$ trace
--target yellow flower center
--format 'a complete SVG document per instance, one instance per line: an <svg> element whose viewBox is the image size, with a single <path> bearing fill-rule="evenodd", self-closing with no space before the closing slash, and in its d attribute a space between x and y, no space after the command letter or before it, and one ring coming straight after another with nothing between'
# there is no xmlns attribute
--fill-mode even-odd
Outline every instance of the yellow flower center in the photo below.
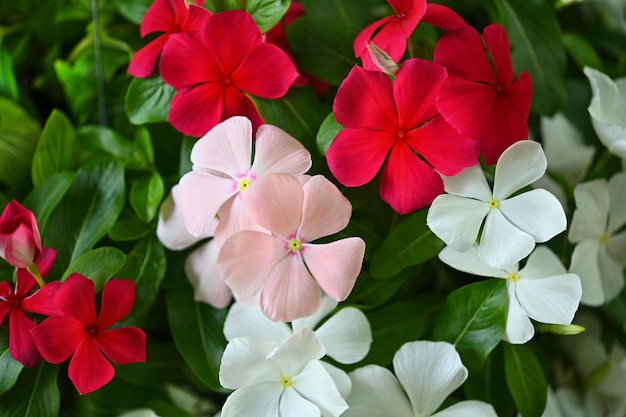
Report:
<svg viewBox="0 0 626 417"><path fill-rule="evenodd" d="M493 209L498 208L499 206L499 201L495 199L491 198L488 203L490 208Z"/></svg>
<svg viewBox="0 0 626 417"><path fill-rule="evenodd" d="M599 240L600 244L604 245L605 244L607 243L609 237L607 233L604 233L600 236Z"/></svg>
<svg viewBox="0 0 626 417"><path fill-rule="evenodd" d="M520 279L520 275L517 273L510 273L508 277L508 279L514 282L516 282Z"/></svg>
<svg viewBox="0 0 626 417"><path fill-rule="evenodd" d="M296 252L300 250L302 246L302 242L298 239L296 238L294 238L290 240L288 244L289 248L292 252Z"/></svg>
<svg viewBox="0 0 626 417"><path fill-rule="evenodd" d="M246 178L244 178L240 180L238 184L238 189L241 191L247 189L251 184L252 183L250 179Z"/></svg>
<svg viewBox="0 0 626 417"><path fill-rule="evenodd" d="M292 384L291 378L284 376L283 376L280 382L281 382L281 385L286 388L291 386Z"/></svg>

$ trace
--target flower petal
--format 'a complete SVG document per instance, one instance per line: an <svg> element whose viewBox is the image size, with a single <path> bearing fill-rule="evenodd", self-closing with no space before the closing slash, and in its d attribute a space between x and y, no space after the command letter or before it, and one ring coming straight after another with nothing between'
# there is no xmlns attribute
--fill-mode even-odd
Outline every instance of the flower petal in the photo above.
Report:
<svg viewBox="0 0 626 417"><path fill-rule="evenodd" d="M221 417L257 417L261 415L269 417L279 417L279 402L284 389L279 382L271 381L273 382L264 382L249 386L246 386L235 391L227 398L221 411Z"/></svg>
<svg viewBox="0 0 626 417"><path fill-rule="evenodd" d="M257 307L249 306L236 302L231 306L225 319L223 332L227 340L231 341L238 337L263 337L270 340L278 346L287 338L292 335L292 331L286 323L270 321Z"/></svg>
<svg viewBox="0 0 626 417"><path fill-rule="evenodd" d="M479 245L479 254L484 263L492 267L500 269L508 269L530 254L535 247L535 241L533 237L515 226L497 209L490 209L485 222Z"/></svg>
<svg viewBox="0 0 626 417"><path fill-rule="evenodd" d="M599 239L605 231L610 208L610 196L608 184L603 178L579 184L574 188L574 195L576 206L570 227L568 238L571 242L576 243L586 239Z"/></svg>
<svg viewBox="0 0 626 417"><path fill-rule="evenodd" d="M597 306L603 304L607 298L605 292L603 282L604 278L602 277L598 262L600 247L599 241L595 240L583 240L576 245L572 254L570 268L570 272L577 274L580 277L582 286L582 295L581 302L586 305Z"/></svg>
<svg viewBox="0 0 626 417"><path fill-rule="evenodd" d="M406 50L407 44L406 40L407 36L399 19L395 16L384 24L371 40L371 43L375 44L378 48L386 52L394 62L399 62L402 58ZM369 53L364 51L360 56L362 63L364 69L372 71L379 71L379 68L376 66Z"/></svg>
<svg viewBox="0 0 626 417"><path fill-rule="evenodd" d="M278 366L272 361L267 360L268 355L276 349L276 344L266 338L260 337L237 337L228 343L223 354L220 366L219 375L220 384L226 388L232 389L236 389L261 383L271 381L280 386L279 382L281 377L280 370Z"/></svg>
<svg viewBox="0 0 626 417"><path fill-rule="evenodd" d="M458 14L448 7L441 4L432 3L428 3L425 13L422 20L426 23L448 31L456 30L467 24Z"/></svg>
<svg viewBox="0 0 626 417"><path fill-rule="evenodd" d="M529 341L533 336L535 332L534 327L527 315L518 301L515 290L515 284L507 281L508 305L505 332L503 339L513 344L523 344Z"/></svg>
<svg viewBox="0 0 626 417"><path fill-rule="evenodd" d="M572 274L568 274L551 276L541 279L526 278L521 269L520 274L520 279L516 282L515 291L518 301L528 316L535 320L543 323L560 324L570 324L578 307L582 293L582 289L579 276Z"/></svg>
<svg viewBox="0 0 626 417"><path fill-rule="evenodd" d="M320 361L321 364L331 377L341 396L344 400L348 398L352 388L352 384L351 380L349 376L346 372L341 369L330 364L324 361Z"/></svg>
<svg viewBox="0 0 626 417"><path fill-rule="evenodd" d="M428 416L433 414L445 399L467 379L468 371L463 365L459 355L452 344L445 342L418 341L405 343L394 355L393 365L398 380L406 392L411 402L414 415Z"/></svg>
<svg viewBox="0 0 626 417"><path fill-rule="evenodd" d="M174 95L170 104L170 110L168 116L168 120L175 129L189 136L196 137L200 137L204 135L213 127L223 119L223 104L225 93L224 85L213 82L204 82L206 83L197 84Z"/></svg>
<svg viewBox="0 0 626 417"><path fill-rule="evenodd" d="M32 330L33 337L42 356L49 362L54 364L58 364L66 360L76 349L81 342L87 335L84 324L70 316L62 317L51 317L45 320Z"/></svg>
<svg viewBox="0 0 626 417"><path fill-rule="evenodd" d="M41 356L31 333L31 330L35 327L35 323L28 318L20 308L12 310L9 316L9 350L12 357L26 367L30 368L36 365L41 360Z"/></svg>
<svg viewBox="0 0 626 417"><path fill-rule="evenodd" d="M163 48L169 39L169 34L163 34L148 43L134 53L130 61L127 72L131 75L141 78L146 78L150 76L154 70L158 58Z"/></svg>
<svg viewBox="0 0 626 417"><path fill-rule="evenodd" d="M320 409L314 404L300 395L295 389L286 388L283 393L280 399L279 412L279 416L285 416L296 415L306 417L320 417L321 415Z"/></svg>
<svg viewBox="0 0 626 417"><path fill-rule="evenodd" d="M501 155L496 166L493 195L496 200L502 200L524 187L531 184L544 175L547 167L547 161L544 153L539 143L532 141L521 141L513 144L505 151Z"/></svg>
<svg viewBox="0 0 626 417"><path fill-rule="evenodd" d="M97 390L111 381L114 375L114 370L109 361L105 358L92 337L85 337L78 346L70 362L68 372L69 377L79 393L83 395Z"/></svg>
<svg viewBox="0 0 626 417"><path fill-rule="evenodd" d="M255 156L251 171L257 174L270 172L281 173L287 173L295 175L304 174L311 166L312 162L310 153L301 143L283 130L278 127L267 124L260 126L256 134L255 149Z"/></svg>
<svg viewBox="0 0 626 417"><path fill-rule="evenodd" d="M54 303L54 298L58 290L63 284L59 281L53 281L48 283L28 297L23 299L20 304L21 310L48 316L55 316L62 315Z"/></svg>
<svg viewBox="0 0 626 417"><path fill-rule="evenodd" d="M337 187L322 175L315 175L303 186L304 196L303 196L302 219L298 234L303 240L309 242L338 232L344 229L348 225L352 212L352 207L348 199L344 197Z"/></svg>
<svg viewBox="0 0 626 417"><path fill-rule="evenodd" d="M280 366L283 376L294 378L303 371L310 361L319 360L324 356L325 352L324 348L313 331L309 328L305 328L291 336L286 340L275 350L266 357L273 360Z"/></svg>
<svg viewBox="0 0 626 417"><path fill-rule="evenodd" d="M485 264L479 256L477 245L473 245L465 251L459 251L450 246L444 247L438 254L439 259L446 264L460 271L484 277L505 278L509 277L507 271L491 267Z"/></svg>
<svg viewBox="0 0 626 417"><path fill-rule="evenodd" d="M61 312L78 320L88 326L92 325L96 323L96 311L94 282L77 273L72 273L58 290L55 296L55 303L57 307Z"/></svg>
<svg viewBox="0 0 626 417"><path fill-rule="evenodd" d="M338 362L344 364L356 363L365 357L369 351L370 346L372 342L372 332L368 321L364 313L357 309L352 307L347 307L342 309L331 317L315 331L317 336L326 349L326 354Z"/></svg>
<svg viewBox="0 0 626 417"><path fill-rule="evenodd" d="M399 124L399 128L408 130L416 128L433 117L437 114L437 110L435 106L435 100L446 78L446 71L443 67L421 59L409 59L404 61L393 83L393 93L398 112ZM415 97L420 97L416 104Z"/></svg>
<svg viewBox="0 0 626 417"><path fill-rule="evenodd" d="M119 365L133 363L146 362L146 335L141 329L134 327L125 327L108 330L100 330L96 336L97 344L107 357L114 363Z"/></svg>
<svg viewBox="0 0 626 417"><path fill-rule="evenodd" d="M556 254L547 246L540 245L534 250L528 258L524 267L520 272L527 279L542 279L551 276L567 274L567 271Z"/></svg>
<svg viewBox="0 0 626 417"><path fill-rule="evenodd" d="M121 320L129 314L133 307L136 293L134 280L114 279L106 283L102 291L102 298L100 314L96 323L99 329L105 329Z"/></svg>
<svg viewBox="0 0 626 417"><path fill-rule="evenodd" d="M311 360L305 367L301 373L293 377L292 381L294 390L307 400L316 405L324 416L333 417L339 417L348 407L348 405L340 393L333 380L319 360Z"/></svg>
<svg viewBox="0 0 626 417"><path fill-rule="evenodd" d="M489 206L485 202L469 198L459 197L455 195L444 194L437 197L430 206L427 216L427 224L433 233L447 244L457 250L462 251L468 250L476 241L481 226L485 217L490 211Z"/></svg>
<svg viewBox="0 0 626 417"><path fill-rule="evenodd" d="M509 40L505 28L498 24L492 24L485 27L483 31L483 36L485 44L491 56L497 77L499 82L505 85L513 83L515 76L511 59L511 56Z"/></svg>
<svg viewBox="0 0 626 417"><path fill-rule="evenodd" d="M264 123L264 122L255 105L249 97L240 90L231 85L224 90L222 120L235 116L244 116L251 120L252 125L255 130Z"/></svg>
<svg viewBox="0 0 626 417"><path fill-rule="evenodd" d="M609 190L611 202L610 205L609 218L606 232L613 233L619 230L626 222L626 172L622 171L612 176L609 181Z"/></svg>
<svg viewBox="0 0 626 417"><path fill-rule="evenodd" d="M187 231L180 208L175 202L173 196L174 188L179 189L177 184L172 190L172 194L165 198L161 204L159 214L157 225L156 234L160 242L167 248L171 250L182 250L196 243L204 237L195 237ZM217 225L217 218L214 223Z"/></svg>
<svg viewBox="0 0 626 417"><path fill-rule="evenodd" d="M324 244L303 244L302 255L306 266L325 293L336 301L344 301L351 291L360 272L362 265L365 249L365 243L360 237L351 237Z"/></svg>
<svg viewBox="0 0 626 417"><path fill-rule="evenodd" d="M483 201L488 203L492 197L491 189L488 184L483 171L479 165L474 165L474 166L466 168L456 175L452 176L441 175L444 182L445 191L450 194L461 197L465 197Z"/></svg>
<svg viewBox="0 0 626 417"><path fill-rule="evenodd" d="M433 415L432 417L498 417L492 405L481 401L473 400L466 400L455 404Z"/></svg>
<svg viewBox="0 0 626 417"><path fill-rule="evenodd" d="M605 246L601 246L598 255L598 264L602 280L606 301L612 300L614 298L619 294L624 287L624 268L623 259L620 264L608 254Z"/></svg>
<svg viewBox="0 0 626 417"><path fill-rule="evenodd" d="M305 317L292 321L291 325L294 333L296 333L305 327L308 327L315 330L317 324L321 321L327 316L337 307L338 303L334 300L327 296L322 296L320 306L317 311L313 314L309 316Z"/></svg>
<svg viewBox="0 0 626 417"><path fill-rule="evenodd" d="M185 262L185 273L194 290L194 300L206 303L216 308L224 308L228 306L232 298L232 291L226 284L221 274L216 265L220 247L214 239L197 248L189 254Z"/></svg>
<svg viewBox="0 0 626 417"><path fill-rule="evenodd" d="M470 25L465 25L457 30L450 31L443 35L437 43L434 53L434 62L445 67L449 76L458 77L469 81L486 83L495 85L496 79L494 72L489 61L488 61L480 34Z"/></svg>

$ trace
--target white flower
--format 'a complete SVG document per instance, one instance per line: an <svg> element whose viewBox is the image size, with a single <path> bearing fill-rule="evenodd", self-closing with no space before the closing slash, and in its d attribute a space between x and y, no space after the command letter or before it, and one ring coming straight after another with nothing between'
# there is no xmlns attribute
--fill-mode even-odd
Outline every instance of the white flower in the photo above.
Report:
<svg viewBox="0 0 626 417"><path fill-rule="evenodd" d="M221 417L295 416L302 417L338 417L347 409L347 405L330 375L319 360L325 353L324 348L310 328L306 327L297 333L289 337L277 348L270 340L260 337L237 337L229 342L223 355L219 374L220 382L224 387L236 390L227 399L222 409Z"/></svg>
<svg viewBox="0 0 626 417"><path fill-rule="evenodd" d="M460 251L466 251L475 243L484 221L478 249L481 259L488 265L494 268L507 268L529 255L534 248L536 242L545 242L564 230L566 226L566 218L563 208L556 197L543 189L536 189L510 197L514 192L533 183L545 173L547 162L540 144L532 141L524 140L515 143L502 153L496 165L493 193L490 188L480 166L469 167L454 177L443 177L446 194L439 195L433 202L428 212L427 223L431 230L448 245Z"/></svg>
<svg viewBox="0 0 626 417"><path fill-rule="evenodd" d="M608 148L610 152L622 158L626 158L626 77L618 79L614 81L603 73L587 66L583 70L591 85L593 95L588 110L595 130L601 142Z"/></svg>
<svg viewBox="0 0 626 417"><path fill-rule="evenodd" d="M475 246L464 252L458 251L450 247L446 247L440 252L439 257L443 262L458 270L481 276L507 279L507 289L509 300L506 326L504 338L510 342L518 344L525 343L534 336L534 327L529 317L539 322L554 324L570 324L578 307L580 301L582 290L579 277L574 274L568 273L557 257L551 250L544 246L537 247L527 260L525 267L520 270L517 264L503 269L492 268L483 263L479 257Z"/></svg>
<svg viewBox="0 0 626 417"><path fill-rule="evenodd" d="M601 305L616 296L624 286L623 268L626 263L626 231L618 232L626 223L626 172L622 172L613 176L609 181L601 179L579 184L574 191L574 195L577 207L574 213L568 237L571 242L577 244L572 255L570 270L580 276L583 288L582 303L588 305Z"/></svg>
<svg viewBox="0 0 626 417"><path fill-rule="evenodd" d="M349 374L352 380L353 388L348 400L349 408L341 417L426 417L430 416L443 417L496 417L496 413L491 405L478 401L463 401L434 414L444 400L467 379L468 373L453 345L446 342L415 341L404 344L396 353L393 360L395 375L387 369L376 365L369 365L358 369Z"/></svg>
<svg viewBox="0 0 626 417"><path fill-rule="evenodd" d="M119 415L118 417L159 417L155 412L149 409L145 408L140 408L142 409L137 409L129 411Z"/></svg>

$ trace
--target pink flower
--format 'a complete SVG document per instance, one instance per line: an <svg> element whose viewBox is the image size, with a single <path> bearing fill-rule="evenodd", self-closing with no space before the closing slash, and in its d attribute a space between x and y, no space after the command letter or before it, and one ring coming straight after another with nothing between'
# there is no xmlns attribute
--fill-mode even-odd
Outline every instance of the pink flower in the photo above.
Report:
<svg viewBox="0 0 626 417"><path fill-rule="evenodd" d="M99 318L96 313L94 282L77 273L70 275L57 292L54 301L57 308L64 316L48 318L32 330L32 334L43 357L52 364L59 364L73 355L69 365L69 376L79 393L84 394L95 391L111 381L114 375L114 370L106 357L118 365L146 361L146 339L142 329L131 327L108 329L114 324L127 316L133 307L135 296L134 282L129 280L112 280L106 283L102 292L102 300Z"/></svg>
<svg viewBox="0 0 626 417"><path fill-rule="evenodd" d="M273 321L289 321L313 314L319 308L321 295L320 286L333 300L342 301L349 295L360 271L365 249L365 242L357 236L323 244L313 244L312 241L338 232L346 227L351 215L351 204L332 183L322 176L314 176L302 186L296 177L286 174L270 174L257 180L257 185L247 193L246 201L259 224L272 234L257 231L245 230L232 235L223 245L217 260L218 267L235 294L247 297L260 293L260 308Z"/></svg>
<svg viewBox="0 0 626 417"><path fill-rule="evenodd" d="M532 98L532 83L529 75L524 71L516 81L512 65L507 34L503 27L493 23L483 30L483 39L475 29L467 25L458 30L449 32L440 39L435 49L434 62L445 67L449 76L444 84L436 101L437 109L448 122L463 134L480 139L480 151L484 156L487 164L495 164L503 151L516 141L528 138L528 119Z"/></svg>
<svg viewBox="0 0 626 417"><path fill-rule="evenodd" d="M261 33L250 15L246 11L234 10L211 15L197 31L180 33L172 36L164 47L160 63L160 72L165 82L171 85L177 90L170 107L169 121L176 129L189 136L202 136L218 123L232 116L243 115L251 119L255 128L264 123L254 104L246 94L272 99L280 98L286 93L298 74L294 65L286 53L276 46L263 42Z"/></svg>
<svg viewBox="0 0 626 417"><path fill-rule="evenodd" d="M435 98L446 78L446 72L443 67L418 59L409 59L403 63L393 84L386 74L378 71L368 71L355 66L338 89L333 108L337 121L344 126L329 148L326 157L331 172L343 184L350 187L361 186L371 181L386 161L380 184L380 195L398 213L405 214L430 204L445 188L437 171L449 177L478 162L478 145L476 141L461 135L440 116L435 107Z"/></svg>
<svg viewBox="0 0 626 417"><path fill-rule="evenodd" d="M8 263L18 268L26 268L34 262L42 253L43 249L37 222L33 213L14 200L7 204L0 218L0 257L5 259Z"/></svg>
<svg viewBox="0 0 626 417"><path fill-rule="evenodd" d="M255 182L266 173L287 173L295 175L303 174L311 167L311 157L308 151L295 139L277 127L270 125L263 125L258 129L255 144L255 156L252 165L252 123L244 117L233 117L216 126L195 144L191 154L194 169L182 177L179 183L177 203L188 231L192 236L206 236L214 225L216 213L221 219L214 236L221 242L234 232L245 229L264 230L257 225L247 207L242 201L242 196L255 187Z"/></svg>
<svg viewBox="0 0 626 417"><path fill-rule="evenodd" d="M140 32L142 37L155 32L166 32L151 41L133 55L128 68L128 73L137 77L146 78L153 72L157 59L163 48L167 43L171 35L176 33L197 30L211 14L208 10L201 7L205 0L197 0L199 6L188 5L186 0L155 0L147 11L141 23Z"/></svg>
<svg viewBox="0 0 626 417"><path fill-rule="evenodd" d="M16 272L16 284L14 289L7 281L0 282L0 324L8 314L9 320L9 349L12 357L26 367L33 367L40 361L41 357L31 334L31 329L36 326L36 322L25 313L32 313L46 315L56 315L60 314L54 305L53 298L61 283L57 281L51 282L33 292L37 286L36 279L24 268L18 268ZM36 263L41 275L46 276L52 268L56 255L56 250L45 248Z"/></svg>

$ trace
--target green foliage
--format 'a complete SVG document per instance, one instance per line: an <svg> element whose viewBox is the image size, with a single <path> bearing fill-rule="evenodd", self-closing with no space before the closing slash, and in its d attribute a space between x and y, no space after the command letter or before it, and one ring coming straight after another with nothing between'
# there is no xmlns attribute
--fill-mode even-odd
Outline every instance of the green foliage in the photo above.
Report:
<svg viewBox="0 0 626 417"><path fill-rule="evenodd" d="M130 83L125 99L125 105L129 120L134 124L139 125L146 123L153 123L166 121L169 112L170 102L176 91L172 87L164 83L160 76L146 79L136 78Z"/></svg>
<svg viewBox="0 0 626 417"><path fill-rule="evenodd" d="M0 97L0 184L16 186L25 182L30 178L31 162L40 133L40 129L39 125L24 109L14 102L4 97Z"/></svg>
<svg viewBox="0 0 626 417"><path fill-rule="evenodd" d="M115 274L124 264L126 255L118 249L113 247L102 247L88 251L81 255L73 262L69 266L60 281L64 281L73 273L79 273L93 281L96 293L101 291L105 283L112 278Z"/></svg>
<svg viewBox="0 0 626 417"><path fill-rule="evenodd" d="M142 177L132 184L130 192L130 203L134 210L141 220L147 223L153 219L157 212L164 193L164 186L162 178L157 172L153 172L151 175Z"/></svg>
<svg viewBox="0 0 626 417"><path fill-rule="evenodd" d="M325 155L328 149L334 140L337 135L343 128L336 120L333 112L331 112L324 120L321 125L317 134L316 139L317 146L319 151L321 155Z"/></svg>
<svg viewBox="0 0 626 417"><path fill-rule="evenodd" d="M0 375L2 376L0 379L0 396L12 388L17 380L23 368L21 364L12 358L9 349L9 336L7 328L0 328Z"/></svg>
<svg viewBox="0 0 626 417"><path fill-rule="evenodd" d="M24 369L21 374L15 386L7 393L0 397L0 414L4 417L57 417L60 406L60 394L56 382L57 374L60 367L43 362L31 369Z"/></svg>
<svg viewBox="0 0 626 417"><path fill-rule="evenodd" d="M517 407L523 417L541 417L545 408L547 392L547 384L542 367L532 350L528 347L524 345L516 345L504 344L504 360L506 379L507 385Z"/></svg>
<svg viewBox="0 0 626 417"><path fill-rule="evenodd" d="M245 3L246 10L251 14L260 30L260 31L264 33L268 31L277 24L287 11L291 3L291 0L247 0Z"/></svg>
<svg viewBox="0 0 626 417"><path fill-rule="evenodd" d="M39 225L40 231L45 230L48 219L50 215L72 184L75 176L74 172L60 172L48 178L33 190L29 194L24 201L24 205L34 213Z"/></svg>

